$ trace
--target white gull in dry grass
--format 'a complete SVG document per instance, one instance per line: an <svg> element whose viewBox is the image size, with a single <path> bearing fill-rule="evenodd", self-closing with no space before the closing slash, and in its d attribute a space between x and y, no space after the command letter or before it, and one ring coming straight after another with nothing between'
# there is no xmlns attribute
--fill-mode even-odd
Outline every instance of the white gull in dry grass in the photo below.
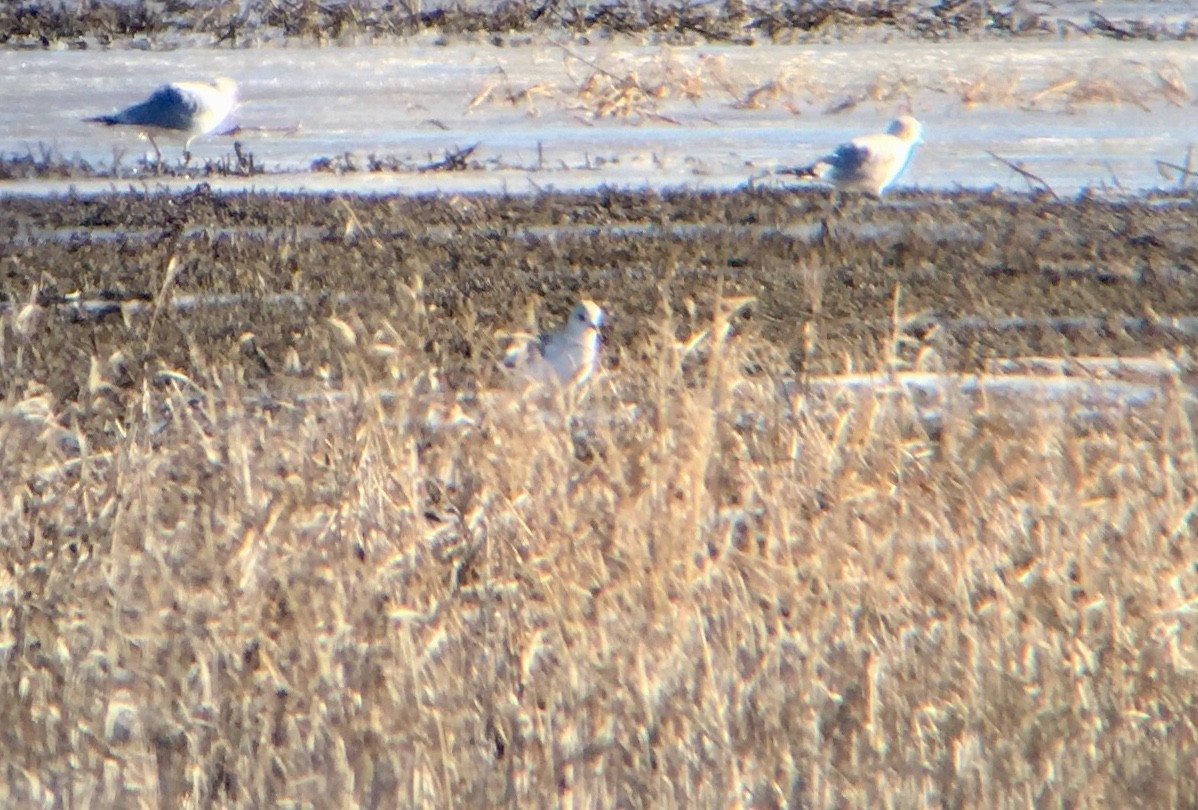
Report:
<svg viewBox="0 0 1198 810"><path fill-rule="evenodd" d="M900 176L911 160L913 148L922 138L922 124L912 116L904 115L892 122L885 133L862 136L841 145L833 152L807 167L781 172L826 181L841 190L866 192L879 196Z"/></svg>
<svg viewBox="0 0 1198 810"><path fill-rule="evenodd" d="M238 86L231 78L221 77L209 82L180 82L167 84L154 91L146 100L111 115L93 117L84 120L112 126L126 126L138 129L150 142L159 158L162 157L153 136L168 135L183 139L186 152L195 138L215 132L232 114L238 105Z"/></svg>
<svg viewBox="0 0 1198 810"><path fill-rule="evenodd" d="M593 301L583 300L573 308L563 329L537 339L527 336L522 340L517 340L507 352L504 365L528 381L567 386L581 385L592 375L598 364L600 338L599 331L605 317L602 309Z"/></svg>

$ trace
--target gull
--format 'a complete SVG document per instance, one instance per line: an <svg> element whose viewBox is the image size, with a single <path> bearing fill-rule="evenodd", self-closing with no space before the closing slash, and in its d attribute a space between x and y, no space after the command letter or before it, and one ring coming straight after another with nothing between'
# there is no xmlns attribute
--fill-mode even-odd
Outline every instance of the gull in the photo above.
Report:
<svg viewBox="0 0 1198 810"><path fill-rule="evenodd" d="M913 148L922 138L922 124L912 116L904 115L893 121L884 134L861 136L839 146L835 151L808 167L784 170L779 173L824 180L841 190L868 192L878 197L903 171L911 160Z"/></svg>
<svg viewBox="0 0 1198 810"><path fill-rule="evenodd" d="M504 363L506 367L515 371L528 382L537 382L566 387L580 386L589 378L598 366L599 342L599 329L605 317L603 310L592 300L583 300L573 308L564 327L557 332L535 339L528 335L508 350Z"/></svg>
<svg viewBox="0 0 1198 810"><path fill-rule="evenodd" d="M179 82L166 84L156 90L144 101L111 115L89 118L84 120L110 126L123 125L137 128L151 143L160 161L161 155L154 140L154 135L170 135L184 138L184 153L188 152L191 143L195 138L215 132L230 116L238 105L238 86L231 78L221 77L209 82Z"/></svg>

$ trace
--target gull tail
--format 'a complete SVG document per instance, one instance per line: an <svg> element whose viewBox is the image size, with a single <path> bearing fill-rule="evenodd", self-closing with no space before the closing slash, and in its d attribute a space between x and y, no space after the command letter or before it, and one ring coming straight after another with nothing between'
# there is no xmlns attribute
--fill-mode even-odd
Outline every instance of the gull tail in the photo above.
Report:
<svg viewBox="0 0 1198 810"><path fill-rule="evenodd" d="M775 170L775 174L782 175L793 176L805 179L820 179L822 176L826 167L821 162L807 166L786 168Z"/></svg>
<svg viewBox="0 0 1198 810"><path fill-rule="evenodd" d="M100 123L110 127L122 123L117 116L107 115L109 116L99 116L82 119L84 122L93 123Z"/></svg>

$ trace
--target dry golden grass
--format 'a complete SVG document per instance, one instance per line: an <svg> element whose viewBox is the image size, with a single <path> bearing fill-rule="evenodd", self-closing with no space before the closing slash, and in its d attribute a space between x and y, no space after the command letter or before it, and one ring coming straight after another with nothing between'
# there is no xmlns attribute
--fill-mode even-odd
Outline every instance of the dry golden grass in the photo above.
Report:
<svg viewBox="0 0 1198 810"><path fill-rule="evenodd" d="M828 114L844 113L865 104L881 110L915 109L926 96L947 97L965 108L1012 107L1071 114L1082 107L1131 105L1147 111L1161 105L1186 106L1192 99L1183 69L1175 62L1097 59L1076 69L1046 72L1044 68L965 66L955 73L915 73L897 65L863 78L851 70L848 77L808 56L789 60L761 76L734 66L727 58L663 47L650 55L627 54L615 49L601 56L585 56L559 45L564 54L560 81L515 81L501 69L467 102L467 113L482 104L503 104L524 108L530 116L541 115L543 106L572 112L584 121L608 119L637 124L649 119L673 123L672 113L682 105L710 98L725 100L729 107L741 110L782 109L797 115L820 103Z"/></svg>
<svg viewBox="0 0 1198 810"><path fill-rule="evenodd" d="M1111 61L1096 60L1083 69L1045 78L1039 75L987 74L968 80L956 79L959 96L968 108L983 103L1013 105L1030 108L1069 112L1088 105L1133 105L1148 112L1154 104L1162 101L1173 106L1182 106L1191 99L1181 69L1173 62L1165 60L1155 66L1132 60Z"/></svg>
<svg viewBox="0 0 1198 810"><path fill-rule="evenodd" d="M612 119L638 123L648 119L671 121L661 111L661 105L670 102L698 102L714 91L727 96L740 106L741 84L732 78L725 58L702 55L682 57L666 47L649 56L630 56L615 52L597 61L559 45L563 53L563 74L565 81L560 83L541 81L527 85L516 84L501 70L477 92L467 105L467 112L485 103L499 103L525 107L529 115L540 115L536 100L543 99L556 107L570 110L585 120ZM747 95L749 106L762 106L752 102L754 92L761 94L761 87ZM791 77L785 76L778 80L793 83Z"/></svg>
<svg viewBox="0 0 1198 810"><path fill-rule="evenodd" d="M588 119L612 118L639 121L646 119L664 119L659 106L668 101L695 102L701 100L714 88L730 92L726 63L718 57L679 58L670 48L663 48L655 55L648 57L630 57L615 55L608 67L566 49L565 69L576 89L567 104Z"/></svg>
<svg viewBox="0 0 1198 810"><path fill-rule="evenodd" d="M1198 607L1198 458L1184 390L1174 379L1156 404L1075 420L1070 403L1037 411L953 393L934 427L911 398L890 388L832 394L789 381L773 348L747 337L727 339L726 323L662 316L659 340L626 352L580 403L543 409L508 393L453 396L406 337L421 313L417 286L412 313L393 329L368 334L350 317L320 327L345 354L339 389L273 396L244 388L235 362L199 379L165 373L134 402L102 448L71 427L90 397L106 397L102 359L78 405L53 401L36 387L0 408L5 564L0 571L0 752L4 806L369 806L796 807L1193 806L1198 787L1196 611ZM8 344L4 362L20 362L19 346Z"/></svg>

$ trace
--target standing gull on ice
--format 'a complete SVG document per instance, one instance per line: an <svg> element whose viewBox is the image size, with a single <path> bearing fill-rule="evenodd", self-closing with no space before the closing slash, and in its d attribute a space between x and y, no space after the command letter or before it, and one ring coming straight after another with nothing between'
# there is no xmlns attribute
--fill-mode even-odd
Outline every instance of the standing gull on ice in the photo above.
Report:
<svg viewBox="0 0 1198 810"><path fill-rule="evenodd" d="M604 311L593 301L583 300L573 308L564 327L559 332L518 343L508 350L504 365L520 374L529 381L569 386L580 385L588 379L597 367L600 340L599 329L604 319Z"/></svg>
<svg viewBox="0 0 1198 810"><path fill-rule="evenodd" d="M238 105L238 86L231 78L220 77L210 82L180 82L167 84L157 89L144 101L112 115L89 118L84 120L110 126L123 125L137 128L150 142L159 158L161 154L154 140L155 135L170 135L184 139L185 154L196 137L213 133L229 118Z"/></svg>
<svg viewBox="0 0 1198 810"><path fill-rule="evenodd" d="M922 139L922 124L912 116L901 116L890 124L886 133L862 136L841 145L831 154L804 168L783 170L782 173L823 180L844 191L862 191L878 196L901 174L911 160L913 147Z"/></svg>

